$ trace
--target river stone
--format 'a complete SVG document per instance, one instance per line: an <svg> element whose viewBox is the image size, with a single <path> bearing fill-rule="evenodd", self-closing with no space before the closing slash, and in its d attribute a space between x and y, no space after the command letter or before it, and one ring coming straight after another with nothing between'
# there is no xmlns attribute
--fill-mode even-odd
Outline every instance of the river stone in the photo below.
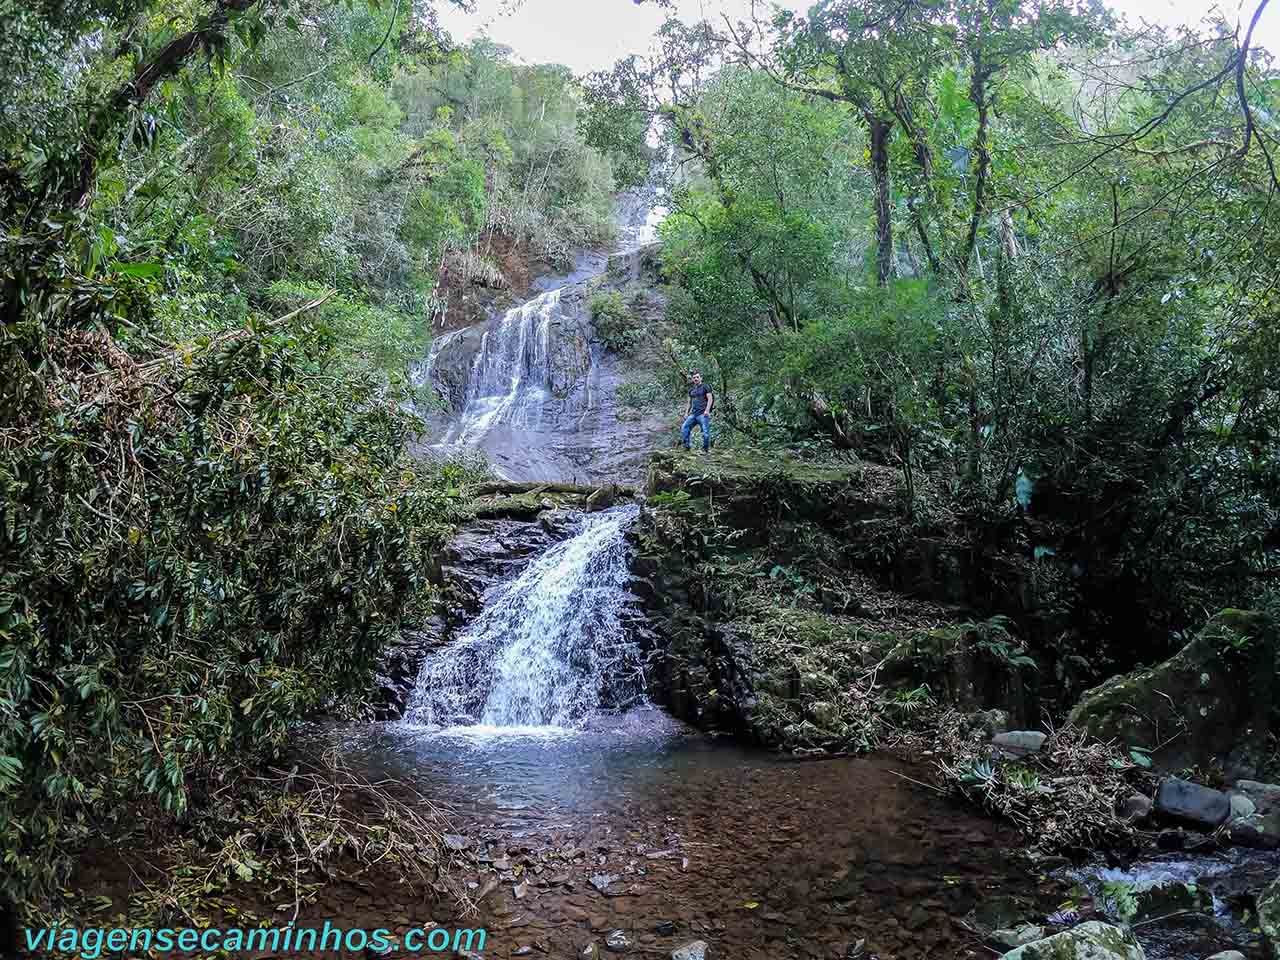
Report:
<svg viewBox="0 0 1280 960"><path fill-rule="evenodd" d="M1021 758L1039 752L1048 736L1044 733L1037 731L1011 731L1004 733L999 733L992 738L992 744L1000 755L1015 758Z"/></svg>
<svg viewBox="0 0 1280 960"><path fill-rule="evenodd" d="M1276 879L1257 899L1257 913L1259 925L1267 944L1271 960L1280 960L1280 879Z"/></svg>
<svg viewBox="0 0 1280 960"><path fill-rule="evenodd" d="M1273 810L1280 810L1280 785L1248 780L1240 780L1235 785L1235 789L1249 797L1255 804L1258 812L1267 813Z"/></svg>
<svg viewBox="0 0 1280 960"><path fill-rule="evenodd" d="M1256 813L1245 817L1233 819L1229 825L1229 835L1232 842L1239 845L1262 849L1280 849L1280 811L1266 813Z"/></svg>
<svg viewBox="0 0 1280 960"><path fill-rule="evenodd" d="M671 956L673 960L706 960L708 946L706 942L698 940L699 941L693 941L673 951Z"/></svg>
<svg viewBox="0 0 1280 960"><path fill-rule="evenodd" d="M606 938L605 945L610 951L617 952L624 952L632 946L632 942L625 932L620 929L615 929L608 934Z"/></svg>
<svg viewBox="0 0 1280 960"><path fill-rule="evenodd" d="M1233 950L1229 950L1218 953L1206 958L1206 960L1246 960L1246 957L1240 952Z"/></svg>
<svg viewBox="0 0 1280 960"><path fill-rule="evenodd" d="M1070 722L1100 740L1150 749L1154 767L1166 773L1191 766L1254 769L1265 754L1269 715L1276 693L1277 626L1263 613L1228 608L1215 615L1177 654L1156 666L1116 677L1086 692L1068 717ZM1222 650L1240 636L1252 638L1245 657L1223 658Z"/></svg>
<svg viewBox="0 0 1280 960"><path fill-rule="evenodd" d="M1024 923L1012 929L1002 929L994 931L989 937L992 942L1007 949L1019 947L1045 938L1046 931L1044 927L1028 923Z"/></svg>
<svg viewBox="0 0 1280 960"><path fill-rule="evenodd" d="M1170 777L1161 782L1155 801L1155 809L1160 814L1206 828L1215 828L1227 820L1230 813L1230 801L1225 793L1192 782Z"/></svg>
<svg viewBox="0 0 1280 960"><path fill-rule="evenodd" d="M1257 806L1249 797L1241 793L1232 793L1229 795L1230 811L1230 817L1233 819L1249 817L1257 812Z"/></svg>
<svg viewBox="0 0 1280 960"><path fill-rule="evenodd" d="M1064 932L1017 948L1003 955L1002 960L1145 960L1145 954L1131 933L1114 926L1097 921L1090 921Z"/></svg>
<svg viewBox="0 0 1280 960"><path fill-rule="evenodd" d="M620 879L620 875L608 874L596 874L589 877L589 882L595 889L601 893L606 893L610 885Z"/></svg>
<svg viewBox="0 0 1280 960"><path fill-rule="evenodd" d="M466 836L455 834L443 834L442 838L446 846L450 851L459 852L469 849L472 845L472 840Z"/></svg>

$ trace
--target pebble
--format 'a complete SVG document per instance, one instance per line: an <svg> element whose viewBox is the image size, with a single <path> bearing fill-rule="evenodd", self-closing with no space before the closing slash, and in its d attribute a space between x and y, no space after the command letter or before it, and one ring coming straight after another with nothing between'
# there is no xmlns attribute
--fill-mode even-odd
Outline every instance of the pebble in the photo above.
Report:
<svg viewBox="0 0 1280 960"><path fill-rule="evenodd" d="M623 952L629 949L633 944L624 931L619 929L615 929L609 933L606 938L605 945L610 951L617 952Z"/></svg>
<svg viewBox="0 0 1280 960"><path fill-rule="evenodd" d="M591 876L589 879L590 884L601 893L605 893L610 885L619 879L620 875L608 874L597 874Z"/></svg>
<svg viewBox="0 0 1280 960"><path fill-rule="evenodd" d="M708 946L705 941L698 940L688 943L674 951L671 956L673 960L706 960Z"/></svg>

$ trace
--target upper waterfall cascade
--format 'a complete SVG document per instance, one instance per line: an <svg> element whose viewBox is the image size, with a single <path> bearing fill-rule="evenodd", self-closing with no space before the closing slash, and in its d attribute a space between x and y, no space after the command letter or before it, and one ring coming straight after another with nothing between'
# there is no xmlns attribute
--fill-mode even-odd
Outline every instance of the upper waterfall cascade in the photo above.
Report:
<svg viewBox="0 0 1280 960"><path fill-rule="evenodd" d="M588 480L595 474L589 443L601 440L602 392L609 390L609 374L601 372L601 348L590 341L586 301L580 282L605 271L606 255L584 253L571 276L538 283L561 284L498 316L473 326L437 335L426 358L412 367L411 376L415 385L432 387L447 401L448 411L424 410L424 415L437 423L435 450L476 449L485 453L494 472L505 479ZM622 195L615 211L619 235L616 253L635 251L654 241L665 212L656 186Z"/></svg>

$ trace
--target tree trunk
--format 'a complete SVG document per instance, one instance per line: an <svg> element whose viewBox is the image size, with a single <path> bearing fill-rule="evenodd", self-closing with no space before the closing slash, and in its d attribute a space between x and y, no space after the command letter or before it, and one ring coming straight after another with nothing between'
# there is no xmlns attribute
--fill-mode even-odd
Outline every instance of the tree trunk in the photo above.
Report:
<svg viewBox="0 0 1280 960"><path fill-rule="evenodd" d="M966 273L976 245L978 230L987 205L986 195L990 166L988 136L990 101L987 95L986 83L992 68L984 67L979 53L974 52L973 77L970 86L970 98L978 110L978 124L974 144L976 163L972 208L969 227L966 238L957 258L957 271L962 278Z"/></svg>
<svg viewBox="0 0 1280 960"><path fill-rule="evenodd" d="M871 157L872 173L875 190L875 202L877 245L877 284L884 287L892 275L894 255L892 225L888 143L893 121L869 114L866 118L871 138Z"/></svg>

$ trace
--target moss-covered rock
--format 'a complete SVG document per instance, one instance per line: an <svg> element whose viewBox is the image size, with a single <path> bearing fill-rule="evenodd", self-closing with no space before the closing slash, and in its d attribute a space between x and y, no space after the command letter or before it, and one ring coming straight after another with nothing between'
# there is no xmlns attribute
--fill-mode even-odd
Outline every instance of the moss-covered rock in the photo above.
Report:
<svg viewBox="0 0 1280 960"><path fill-rule="evenodd" d="M1152 668L1116 677L1086 693L1070 714L1070 720L1096 737L1152 750L1152 760L1163 770L1220 764L1239 772L1255 767L1265 744L1276 687L1276 627L1261 613L1229 609L1218 614L1176 655Z"/></svg>
<svg viewBox="0 0 1280 960"><path fill-rule="evenodd" d="M656 632L652 695L692 723L732 730L764 744L794 748L854 749L871 745L877 728L932 698L972 709L1011 706L1020 717L1027 713L1017 645L998 622L966 623L962 611L894 591L894 557L917 535L902 513L900 474L872 464L815 465L757 451L734 449L703 455L662 450L651 458L646 512L635 534L636 591L646 600Z"/></svg>
<svg viewBox="0 0 1280 960"><path fill-rule="evenodd" d="M1089 921L1062 933L1017 948L1003 955L1002 960L1145 960L1144 952L1131 933L1120 928L1097 921Z"/></svg>
<svg viewBox="0 0 1280 960"><path fill-rule="evenodd" d="M660 451L651 456L647 488L651 495L682 493L702 501L701 506L718 511L722 522L761 533L778 524L814 523L827 528L844 528L851 524L897 522L901 481L898 471L874 465L820 466L748 449L715 450L710 456L680 450Z"/></svg>
<svg viewBox="0 0 1280 960"><path fill-rule="evenodd" d="M1280 960L1280 877L1257 897L1257 912L1260 928L1265 938L1270 960Z"/></svg>

